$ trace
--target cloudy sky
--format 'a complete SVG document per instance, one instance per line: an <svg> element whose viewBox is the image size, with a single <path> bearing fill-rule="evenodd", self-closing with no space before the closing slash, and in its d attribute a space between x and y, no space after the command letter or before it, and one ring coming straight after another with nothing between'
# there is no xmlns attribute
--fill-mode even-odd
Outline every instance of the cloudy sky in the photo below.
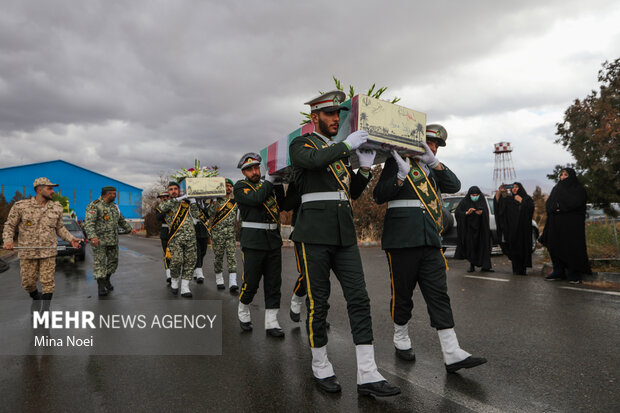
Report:
<svg viewBox="0 0 620 413"><path fill-rule="evenodd" d="M217 164L226 176L240 177L236 164L242 153L259 150L298 127L304 102L318 91L332 89L332 74L361 90L375 83L389 86L386 97L399 96L401 105L427 113L428 123L442 123L449 132L448 147L440 149L439 158L459 175L465 189L472 185L491 188L494 162L493 143L506 140L514 144L513 158L518 178L531 190L536 183L548 190L553 184L544 177L557 164L571 162L570 154L554 142L555 125L575 98L583 98L597 86L597 73L604 61L620 57L620 1L526 0L515 2L481 1L318 1L290 2L280 1L132 0L44 1L0 0L0 167L62 159L146 189L163 175L199 159L205 164Z"/></svg>

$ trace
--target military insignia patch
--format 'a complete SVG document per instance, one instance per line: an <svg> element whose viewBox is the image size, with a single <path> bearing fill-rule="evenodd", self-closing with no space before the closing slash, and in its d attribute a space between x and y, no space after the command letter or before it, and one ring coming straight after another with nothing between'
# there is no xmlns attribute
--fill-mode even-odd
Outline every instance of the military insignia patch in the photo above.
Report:
<svg viewBox="0 0 620 413"><path fill-rule="evenodd" d="M250 190L250 188L245 188L243 189L244 193L244 194L248 194Z"/></svg>
<svg viewBox="0 0 620 413"><path fill-rule="evenodd" d="M25 226L31 226L33 225L32 221L26 221L25 224Z"/></svg>
<svg viewBox="0 0 620 413"><path fill-rule="evenodd" d="M104 220L109 220L110 218L111 217L107 214L103 216Z"/></svg>

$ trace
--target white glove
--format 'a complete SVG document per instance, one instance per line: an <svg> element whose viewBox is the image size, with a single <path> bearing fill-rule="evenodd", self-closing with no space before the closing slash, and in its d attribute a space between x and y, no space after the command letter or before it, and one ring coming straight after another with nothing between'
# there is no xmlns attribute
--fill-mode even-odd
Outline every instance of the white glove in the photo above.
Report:
<svg viewBox="0 0 620 413"><path fill-rule="evenodd" d="M353 150L358 148L362 145L367 142L368 138L368 132L361 130L349 134L344 142L348 144L352 151Z"/></svg>
<svg viewBox="0 0 620 413"><path fill-rule="evenodd" d="M398 168L397 178L402 181L406 180L408 174L409 174L411 167L408 161L404 160L397 151L393 149L391 153L397 164Z"/></svg>
<svg viewBox="0 0 620 413"><path fill-rule="evenodd" d="M426 143L427 142L421 141L422 145L425 149L427 151L423 154L418 155L414 155L414 158L417 159L426 164L431 168L435 168L440 162L439 161L435 156Z"/></svg>
<svg viewBox="0 0 620 413"><path fill-rule="evenodd" d="M184 196L177 197L176 200L181 201L188 198L187 195L182 195Z"/></svg>
<svg viewBox="0 0 620 413"><path fill-rule="evenodd" d="M190 204L194 204L196 203L196 199L194 198L189 198L189 202Z"/></svg>
<svg viewBox="0 0 620 413"><path fill-rule="evenodd" d="M364 150L356 149L356 153L359 161L359 166L362 168L371 168L373 164L376 155L376 151L374 149L370 149Z"/></svg>
<svg viewBox="0 0 620 413"><path fill-rule="evenodd" d="M265 175L265 181L268 181L272 183L273 184L275 183L276 177L272 176L266 170Z"/></svg>

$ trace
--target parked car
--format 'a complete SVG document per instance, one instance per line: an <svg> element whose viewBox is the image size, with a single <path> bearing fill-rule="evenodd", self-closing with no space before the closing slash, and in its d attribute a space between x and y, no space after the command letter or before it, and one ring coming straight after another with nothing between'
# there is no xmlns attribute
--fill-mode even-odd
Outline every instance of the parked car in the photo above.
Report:
<svg viewBox="0 0 620 413"><path fill-rule="evenodd" d="M603 209L594 208L592 204L586 204L586 221L605 221L613 218L606 214ZM616 212L617 215L620 215L620 204L616 203L612 203L611 206Z"/></svg>
<svg viewBox="0 0 620 413"><path fill-rule="evenodd" d="M464 197L463 195L459 196L447 196L443 198L444 206L444 230L442 234L443 244L444 247L456 247L458 238L457 229L457 224L454 213L458 205ZM497 231L494 213L493 197L488 196L485 197L489 211L489 225L491 233L492 247L493 252L502 251L499 247L499 241L497 235ZM539 230L536 222L532 219L532 251L536 250L536 243L539 236Z"/></svg>
<svg viewBox="0 0 620 413"><path fill-rule="evenodd" d="M80 245L77 249L72 247L71 243L65 241L58 237L58 256L74 256L76 261L83 261L85 258L85 252L86 250L85 245ZM63 216L63 223L65 227L74 237L82 239L86 238L84 233L82 229L78 223L72 218L67 216Z"/></svg>

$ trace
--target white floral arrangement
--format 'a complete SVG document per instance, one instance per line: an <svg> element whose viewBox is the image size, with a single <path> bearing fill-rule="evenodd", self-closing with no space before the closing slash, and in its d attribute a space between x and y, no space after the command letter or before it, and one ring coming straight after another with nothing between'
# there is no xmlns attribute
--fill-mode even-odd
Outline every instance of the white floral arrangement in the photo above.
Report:
<svg viewBox="0 0 620 413"><path fill-rule="evenodd" d="M184 168L171 175L173 179L180 183L184 181L186 178L195 177L215 177L219 175L219 171L214 168L206 166L205 167L201 167L199 159L195 159L194 167L188 169Z"/></svg>

